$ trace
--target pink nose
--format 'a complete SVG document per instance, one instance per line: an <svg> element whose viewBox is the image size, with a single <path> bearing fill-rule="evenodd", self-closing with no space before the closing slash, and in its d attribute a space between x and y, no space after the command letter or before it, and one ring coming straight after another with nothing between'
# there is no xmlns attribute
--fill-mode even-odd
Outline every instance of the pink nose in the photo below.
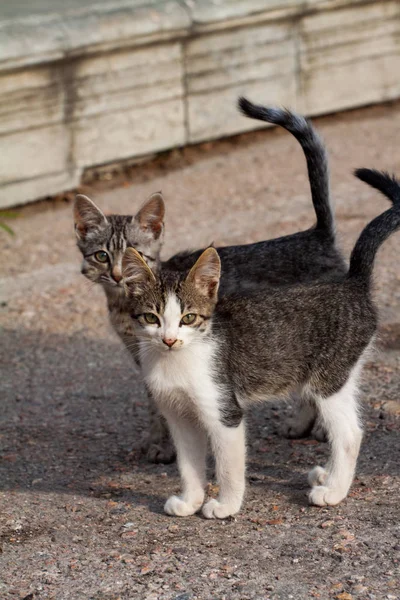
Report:
<svg viewBox="0 0 400 600"><path fill-rule="evenodd" d="M177 340L176 339L168 338L163 338L162 342L168 346L168 347L172 347Z"/></svg>
<svg viewBox="0 0 400 600"><path fill-rule="evenodd" d="M122 280L122 274L119 268L113 268L112 271L112 276L114 280L118 283Z"/></svg>

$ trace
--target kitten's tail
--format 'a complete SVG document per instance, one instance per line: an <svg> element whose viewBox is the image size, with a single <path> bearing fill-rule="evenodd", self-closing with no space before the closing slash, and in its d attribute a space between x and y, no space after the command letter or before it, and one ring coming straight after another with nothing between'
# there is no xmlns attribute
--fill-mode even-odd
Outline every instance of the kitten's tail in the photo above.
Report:
<svg viewBox="0 0 400 600"><path fill-rule="evenodd" d="M288 110L280 108L270 108L254 104L245 98L241 96L238 101L239 108L243 114L251 118L282 126L296 138L302 147L307 163L312 199L317 219L317 227L333 240L335 239L335 222L330 199L329 176L328 161L325 147L320 137L309 120L302 116Z"/></svg>
<svg viewBox="0 0 400 600"><path fill-rule="evenodd" d="M350 258L349 278L354 278L369 283L371 276L375 256L380 246L389 236L400 228L400 182L393 176L391 176L387 173L363 168L355 170L355 176L381 192L393 203L392 207L371 221L364 229L355 245Z"/></svg>

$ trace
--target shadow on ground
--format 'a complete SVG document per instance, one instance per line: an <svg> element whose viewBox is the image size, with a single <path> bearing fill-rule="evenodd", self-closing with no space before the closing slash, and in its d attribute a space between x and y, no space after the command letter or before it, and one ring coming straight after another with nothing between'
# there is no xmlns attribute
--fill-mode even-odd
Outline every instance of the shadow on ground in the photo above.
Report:
<svg viewBox="0 0 400 600"><path fill-rule="evenodd" d="M2 361L5 366L2 382L2 426L0 472L0 489L55 491L128 499L140 503L146 502L153 510L159 510L163 499L152 493L145 494L135 489L135 474L176 473L175 466L149 465L138 449L140 439L147 426L146 394L130 358L117 342L87 338L78 333L70 336L48 334L42 331L28 331L8 329L2 332ZM249 414L249 461L248 472L251 484L286 494L296 503L305 504L306 470L315 464L324 462L328 451L327 446L310 440L289 441L276 434L288 412L288 405L273 402L256 408ZM380 412L367 410L367 430L358 471L359 475L400 475L400 432ZM120 471L130 480L123 489L114 483L110 488L106 480ZM365 384L366 396L383 393L374 387L374 377L370 375Z"/></svg>

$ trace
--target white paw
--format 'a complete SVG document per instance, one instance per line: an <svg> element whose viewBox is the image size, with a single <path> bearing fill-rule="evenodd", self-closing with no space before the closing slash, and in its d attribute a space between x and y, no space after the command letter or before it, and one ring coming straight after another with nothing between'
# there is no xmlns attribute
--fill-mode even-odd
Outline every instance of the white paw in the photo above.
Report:
<svg viewBox="0 0 400 600"><path fill-rule="evenodd" d="M202 512L204 516L208 519L218 518L223 519L237 513L240 509L240 505L238 506L231 503L222 503L215 499L210 499L203 507Z"/></svg>
<svg viewBox="0 0 400 600"><path fill-rule="evenodd" d="M164 506L164 511L168 514L174 516L181 516L181 517L193 515L199 510L203 503L203 499L198 501L189 503L184 501L179 497L174 495L174 496L169 497Z"/></svg>
<svg viewBox="0 0 400 600"><path fill-rule="evenodd" d="M312 488L309 494L309 503L313 505L320 506L324 506L329 505L333 506L338 504L346 497L346 493L343 493L342 491L327 487L328 486L316 486Z"/></svg>
<svg viewBox="0 0 400 600"><path fill-rule="evenodd" d="M327 476L327 472L323 467L317 466L316 466L309 472L308 477L308 482L311 487L323 485L325 483Z"/></svg>

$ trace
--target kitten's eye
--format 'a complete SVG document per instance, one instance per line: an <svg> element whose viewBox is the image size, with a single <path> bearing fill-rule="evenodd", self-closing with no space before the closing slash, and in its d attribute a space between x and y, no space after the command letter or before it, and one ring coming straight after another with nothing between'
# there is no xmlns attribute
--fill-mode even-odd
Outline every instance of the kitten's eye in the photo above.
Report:
<svg viewBox="0 0 400 600"><path fill-rule="evenodd" d="M158 324L159 326L159 320L157 316L155 314L151 313L146 313L143 315L146 322L150 324Z"/></svg>
<svg viewBox="0 0 400 600"><path fill-rule="evenodd" d="M106 263L108 260L108 254L104 251L99 251L94 254L94 255L97 261L101 263Z"/></svg>
<svg viewBox="0 0 400 600"><path fill-rule="evenodd" d="M186 314L181 320L181 324L188 325L193 324L196 319L197 314L188 313L190 314Z"/></svg>

